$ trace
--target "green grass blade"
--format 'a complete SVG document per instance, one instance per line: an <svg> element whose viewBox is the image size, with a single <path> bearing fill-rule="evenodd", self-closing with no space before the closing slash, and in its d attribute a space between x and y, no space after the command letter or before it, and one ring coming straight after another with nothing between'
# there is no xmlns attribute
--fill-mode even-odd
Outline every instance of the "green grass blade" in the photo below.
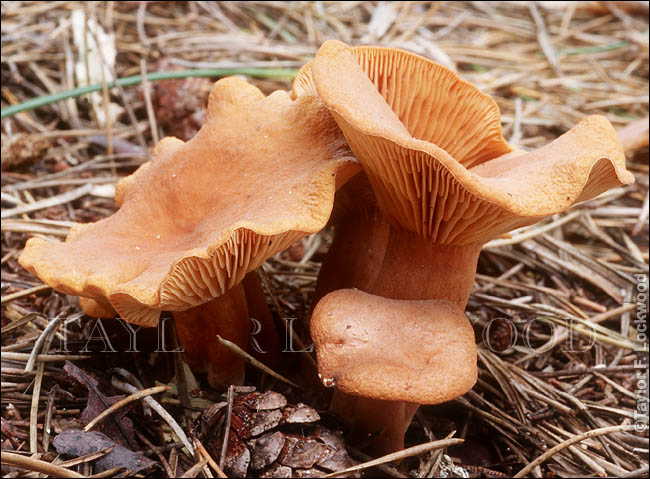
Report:
<svg viewBox="0 0 650 479"><path fill-rule="evenodd" d="M296 76L298 70L292 69L237 68L225 68L223 69L202 69L171 71L148 73L146 78L150 81L196 77L221 77L235 75L242 75L266 78L281 78L290 79ZM22 112L31 110L63 100L102 90L104 86L100 83L81 87L53 94L37 97L15 105L4 108L1 112L1 118L5 118ZM128 77L121 78L114 82L109 82L107 87L111 88L117 85L124 87L140 84L142 80L141 74Z"/></svg>

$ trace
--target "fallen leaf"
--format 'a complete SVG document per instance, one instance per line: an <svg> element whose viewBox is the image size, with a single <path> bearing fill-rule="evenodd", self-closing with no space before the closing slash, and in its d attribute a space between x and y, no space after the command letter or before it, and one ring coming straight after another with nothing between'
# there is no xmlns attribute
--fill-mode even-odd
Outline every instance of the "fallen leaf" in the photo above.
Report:
<svg viewBox="0 0 650 479"><path fill-rule="evenodd" d="M100 472L117 467L122 467L128 469L134 474L157 465L155 462L120 445L106 435L96 431L84 432L81 430L66 430L54 438L53 444L59 454L63 454L74 457L79 457L99 452L108 448L113 447L107 454L101 457L94 462L95 472Z"/></svg>
<svg viewBox="0 0 650 479"><path fill-rule="evenodd" d="M88 402L80 417L81 422L86 425L102 412L113 404L124 398L123 395L107 397L98 390L98 381L92 376L68 361L64 366L64 370L77 381L85 386L88 390ZM133 449L137 447L133 430L133 424L132 420L125 416L130 412L130 406L128 405L111 414L97 425L96 429L109 437L119 444L129 447Z"/></svg>

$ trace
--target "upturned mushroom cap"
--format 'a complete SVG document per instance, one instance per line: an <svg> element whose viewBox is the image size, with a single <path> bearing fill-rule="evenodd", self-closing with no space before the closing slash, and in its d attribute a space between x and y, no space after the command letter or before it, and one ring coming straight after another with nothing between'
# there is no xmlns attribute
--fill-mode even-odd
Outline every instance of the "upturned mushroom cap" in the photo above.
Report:
<svg viewBox="0 0 650 479"><path fill-rule="evenodd" d="M317 305L313 313L310 329L316 348L319 372L323 384L353 395L383 400L404 401L421 404L437 404L462 395L472 387L477 379L476 346L472 327L460 308L449 301L433 300L416 301L388 299L352 289L346 289L327 294Z"/></svg>
<svg viewBox="0 0 650 479"><path fill-rule="evenodd" d="M286 92L277 91L266 97L255 87L240 79L228 78L216 82L211 92L206 123L192 140L163 139L154 152L154 158L117 186L116 201L122 207L113 215L99 222L74 227L64 243L35 238L29 240L19 260L21 264L55 289L70 294L95 299L101 304L109 303L126 321L148 326L156 325L161 310L181 311L208 301L222 294L269 257L303 236L320 230L330 217L335 189L360 169L330 115L317 99L306 97L292 101Z"/></svg>
<svg viewBox="0 0 650 479"><path fill-rule="evenodd" d="M485 242L512 229L534 223L547 216L563 211L574 203L588 199L612 187L634 182L634 176L625 169L625 157L615 131L607 119L601 116L590 116L553 142L533 152L507 155L512 150L502 138L498 108L494 101L447 69L422 57L395 49L372 47L350 47L338 41L327 41L321 48L311 64L303 69L294 86L294 97L308 97L315 91L332 113L356 156L362 164L375 191L382 212L395 227L416 233L439 244L467 244Z"/></svg>

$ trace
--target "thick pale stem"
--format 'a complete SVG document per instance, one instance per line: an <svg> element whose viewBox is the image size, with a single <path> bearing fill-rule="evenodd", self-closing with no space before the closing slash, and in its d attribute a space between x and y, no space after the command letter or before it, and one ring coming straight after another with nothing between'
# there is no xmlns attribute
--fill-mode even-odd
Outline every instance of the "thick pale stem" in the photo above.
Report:
<svg viewBox="0 0 650 479"><path fill-rule="evenodd" d="M208 382L214 389L222 389L230 384L242 384L244 375L244 360L221 344L217 339L217 335L234 343L244 350L248 350L248 344L251 327L243 284L240 283L222 295L202 305L183 311L174 312L177 332L180 341L184 348L186 359L191 368L197 371L207 373Z"/></svg>
<svg viewBox="0 0 650 479"><path fill-rule="evenodd" d="M104 299L94 299L82 297L79 297L79 303L81 308L86 315L96 318L113 318L118 315L109 302Z"/></svg>

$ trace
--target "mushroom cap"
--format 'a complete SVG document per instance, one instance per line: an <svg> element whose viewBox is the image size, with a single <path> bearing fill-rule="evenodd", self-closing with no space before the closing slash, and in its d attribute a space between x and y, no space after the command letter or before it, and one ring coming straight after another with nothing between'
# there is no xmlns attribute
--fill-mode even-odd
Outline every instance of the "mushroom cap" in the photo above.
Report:
<svg viewBox="0 0 650 479"><path fill-rule="evenodd" d="M354 289L342 289L326 295L317 305L313 312L310 329L316 348L319 375L326 386L335 386L344 393L376 399L411 402L421 404L435 404L450 400L465 393L475 384L477 377L477 351L472 327L460 308L451 302L439 300L395 300L373 295Z"/></svg>
<svg viewBox="0 0 650 479"><path fill-rule="evenodd" d="M84 313L85 314L91 317L100 318L112 318L116 316L116 312L115 311L106 300L100 299L94 299L83 297L79 297L79 305Z"/></svg>
<svg viewBox="0 0 650 479"><path fill-rule="evenodd" d="M311 96L292 101L286 92L277 91L266 97L255 87L238 78L227 78L216 82L210 95L206 122L196 136L186 143L174 138L163 139L154 151L154 158L118 184L115 199L121 207L115 214L98 222L74 227L64 243L37 238L29 239L19 260L22 265L58 291L107 302L127 321L147 326L156 325L161 310L181 311L201 304L221 295L269 257L305 235L318 231L327 223L332 207L335 189L360 170L336 124L321 103Z"/></svg>
<svg viewBox="0 0 650 479"><path fill-rule="evenodd" d="M315 59L301 68L292 85L292 96L296 98L301 96L318 95L331 110L340 105L354 111L363 123L376 128L396 128L415 138L435 144L446 151L467 168L512 151L502 135L499 108L493 98L483 93L471 84L462 80L452 71L424 57L394 48L366 46L349 47L342 42L331 40L322 45ZM364 105L366 98L375 101L384 98L384 106ZM463 135L458 134L459 125L463 127ZM335 69L324 74L323 68ZM335 75L338 81L331 82Z"/></svg>
<svg viewBox="0 0 650 479"><path fill-rule="evenodd" d="M395 49L371 47L350 47L338 41L327 41L321 48L315 58L295 82L293 96L308 96L315 90L342 130L352 150L363 166L376 193L380 209L393 226L410 231L439 244L467 244L485 242L515 228L535 223L545 217L563 211L576 202L586 200L612 187L634 182L634 176L625 169L625 157L616 133L607 119L601 116L591 116L551 143L535 151L513 153L501 135L499 112L494 101L444 67L419 56Z"/></svg>

